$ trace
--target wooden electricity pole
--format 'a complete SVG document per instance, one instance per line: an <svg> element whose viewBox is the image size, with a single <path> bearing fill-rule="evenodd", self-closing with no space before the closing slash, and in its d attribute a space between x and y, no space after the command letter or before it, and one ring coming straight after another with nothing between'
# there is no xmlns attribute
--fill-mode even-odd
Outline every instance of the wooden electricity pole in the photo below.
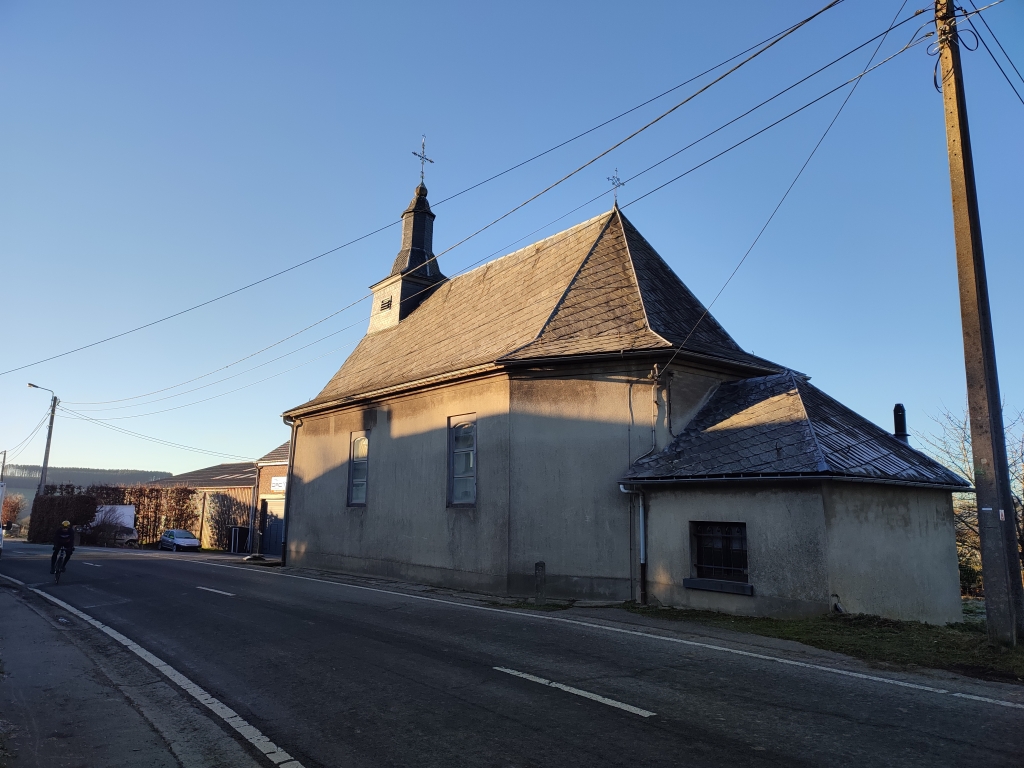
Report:
<svg viewBox="0 0 1024 768"><path fill-rule="evenodd" d="M954 0L936 0L935 15L945 115L968 398L988 632L991 640L1014 646L1018 635L1024 638L1024 592L1008 468L979 213L955 13Z"/></svg>

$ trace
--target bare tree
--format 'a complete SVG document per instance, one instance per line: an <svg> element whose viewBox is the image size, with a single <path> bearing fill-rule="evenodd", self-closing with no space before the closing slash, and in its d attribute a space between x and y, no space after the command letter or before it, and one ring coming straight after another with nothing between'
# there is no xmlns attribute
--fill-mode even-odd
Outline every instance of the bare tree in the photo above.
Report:
<svg viewBox="0 0 1024 768"><path fill-rule="evenodd" d="M938 428L936 433L914 432L927 452L945 466L974 483L974 467L969 416L966 408L956 412L944 407L939 413L931 418ZM954 515L962 589L972 594L981 588L980 543L975 495L971 493L954 493ZM1024 414L1018 411L1015 417L1005 425L1007 455L1014 501L1014 515L1019 547L1024 551L1024 534L1021 523L1024 488Z"/></svg>

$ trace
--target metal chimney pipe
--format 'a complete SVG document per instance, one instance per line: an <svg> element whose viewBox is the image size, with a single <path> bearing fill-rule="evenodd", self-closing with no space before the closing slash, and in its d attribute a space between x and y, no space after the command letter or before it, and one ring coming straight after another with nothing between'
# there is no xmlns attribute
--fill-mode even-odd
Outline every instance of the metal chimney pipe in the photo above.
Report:
<svg viewBox="0 0 1024 768"><path fill-rule="evenodd" d="M894 437L909 445L909 436L907 429L906 411L903 404L897 403L894 407L893 411L894 415Z"/></svg>

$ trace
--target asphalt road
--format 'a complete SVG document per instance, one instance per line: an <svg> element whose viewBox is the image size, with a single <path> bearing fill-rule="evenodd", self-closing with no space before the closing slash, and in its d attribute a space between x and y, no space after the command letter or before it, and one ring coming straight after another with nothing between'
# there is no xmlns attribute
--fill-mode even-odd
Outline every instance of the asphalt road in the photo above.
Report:
<svg viewBox="0 0 1024 768"><path fill-rule="evenodd" d="M995 683L881 672L831 655L747 637L710 637L657 627L615 609L545 613L486 608L483 604L299 571L251 567L223 558L181 554L78 549L59 587L47 577L49 549L8 541L0 572L56 596L127 636L213 694L306 766L835 766L1024 766L1024 710L951 695L957 693L1023 702L1020 689ZM945 694L785 663L778 659L822 665L949 690Z"/></svg>

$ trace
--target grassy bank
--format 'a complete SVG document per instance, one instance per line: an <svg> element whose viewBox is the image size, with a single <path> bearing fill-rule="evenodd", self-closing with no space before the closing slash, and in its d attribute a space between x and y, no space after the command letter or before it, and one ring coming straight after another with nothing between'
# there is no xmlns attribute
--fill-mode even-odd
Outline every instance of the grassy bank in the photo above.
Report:
<svg viewBox="0 0 1024 768"><path fill-rule="evenodd" d="M864 615L838 614L791 620L730 616L714 612L646 607L627 602L623 607L630 612L664 621L681 621L799 642L814 647L848 655L881 667L904 669L923 668L941 669L981 678L1024 684L1024 648L1008 649L991 645L988 641L983 621L971 621L941 627L914 622L899 621Z"/></svg>

